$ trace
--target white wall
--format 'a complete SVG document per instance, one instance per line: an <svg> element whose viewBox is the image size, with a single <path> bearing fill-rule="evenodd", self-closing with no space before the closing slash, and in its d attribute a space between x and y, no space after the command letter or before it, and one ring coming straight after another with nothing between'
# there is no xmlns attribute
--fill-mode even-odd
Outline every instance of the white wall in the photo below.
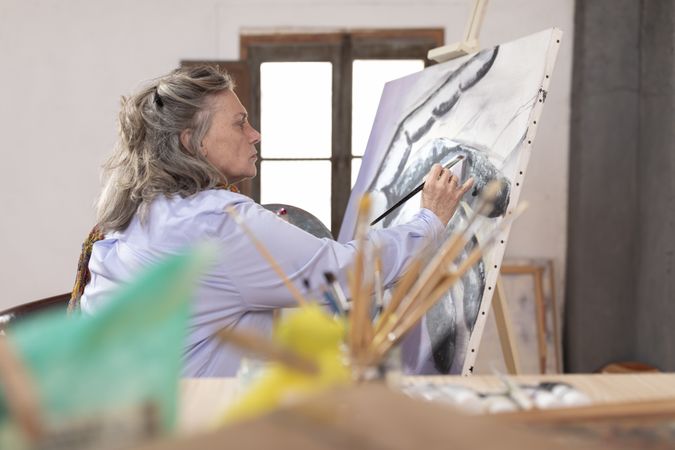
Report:
<svg viewBox="0 0 675 450"><path fill-rule="evenodd" d="M71 290L80 245L94 221L93 206L99 187L99 167L114 145L116 134L115 122L120 95L133 91L141 82L169 71L182 59L238 59L238 36L241 29L277 27L348 28L445 27L447 43L461 38L470 4L470 0L276 0L118 0L114 2L87 0L0 0L0 120L2 159L0 182L0 284L4 295L0 296L0 309ZM480 37L482 46L494 45L556 25L566 32L521 198L530 202L530 210L514 227L506 256L554 257L557 267L558 291L561 295L566 241L567 175L573 16L574 0L491 0Z"/></svg>

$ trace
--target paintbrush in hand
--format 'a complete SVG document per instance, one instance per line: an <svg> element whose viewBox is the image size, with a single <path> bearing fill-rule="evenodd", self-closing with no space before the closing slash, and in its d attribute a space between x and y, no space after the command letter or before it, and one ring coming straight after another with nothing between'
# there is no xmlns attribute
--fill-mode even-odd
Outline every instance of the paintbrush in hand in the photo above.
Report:
<svg viewBox="0 0 675 450"><path fill-rule="evenodd" d="M372 222L370 224L371 227L376 224L383 219L393 211L418 193L424 188L426 182L423 182L415 188L409 193L400 200ZM458 155L445 165L443 169L450 169L465 157L463 155Z"/></svg>

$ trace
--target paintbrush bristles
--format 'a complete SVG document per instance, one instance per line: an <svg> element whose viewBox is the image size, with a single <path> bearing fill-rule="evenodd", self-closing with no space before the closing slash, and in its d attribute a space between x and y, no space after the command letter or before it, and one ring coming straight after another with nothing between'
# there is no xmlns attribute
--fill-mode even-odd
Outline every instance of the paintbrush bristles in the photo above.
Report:
<svg viewBox="0 0 675 450"><path fill-rule="evenodd" d="M372 326L370 322L369 313L371 282L369 287L365 286L363 278L364 267L366 256L366 236L371 203L370 196L366 193L360 200L359 205L357 223L357 250L354 261L353 268L349 275L350 287L350 291L352 299L352 306L349 321L349 345L351 356L354 360L360 360L367 343L365 336L369 333L368 328Z"/></svg>
<svg viewBox="0 0 675 450"><path fill-rule="evenodd" d="M430 275L425 280L423 275L424 282L419 283L420 288L416 295L424 297L433 289L437 282L444 274L448 272L447 267L457 258L469 239L469 232L478 217L487 213L492 209L497 196L503 187L503 183L495 180L487 184L482 192L478 207L474 211L472 215L468 220L462 232L457 233L449 239L447 247L444 244L439 258L430 262L429 267L432 268Z"/></svg>
<svg viewBox="0 0 675 450"><path fill-rule="evenodd" d="M486 185L483 189L481 195L482 202L483 204L479 206L478 210L480 214L485 214L489 212L483 210L494 203L497 197L503 188L504 187L504 183L498 180L493 180Z"/></svg>
<svg viewBox="0 0 675 450"><path fill-rule="evenodd" d="M376 309L379 310L383 307L383 299L384 295L383 291L384 289L382 275L382 266L381 249L376 246L375 251L375 266L374 277L375 303Z"/></svg>
<svg viewBox="0 0 675 450"><path fill-rule="evenodd" d="M445 277L439 282L430 294L419 302L404 316L398 322L386 336L386 339L380 341L375 349L375 353L383 355L404 335L414 326L418 323L421 319L437 302L460 278L453 274Z"/></svg>
<svg viewBox="0 0 675 450"><path fill-rule="evenodd" d="M252 242L258 251L268 263L276 273L290 292L299 305L303 306L307 304L307 302L294 284L290 280L265 246L260 242L233 207L227 207L226 211L243 230Z"/></svg>
<svg viewBox="0 0 675 450"><path fill-rule="evenodd" d="M482 248L478 248L461 264L459 269L454 272L450 270L450 266L457 258L469 239L474 222L481 216L487 215L492 209L496 199L503 186L502 182L494 181L485 186L478 204L467 221L463 230L447 239L440 251L425 268L418 280L396 307L386 311L386 315L380 322L373 343L374 353L382 355L404 334L421 319L421 318L456 281L460 279L467 270L479 261L484 251L491 245L492 241L487 242ZM501 222L493 232L491 236L495 236L505 227L505 222L511 223L513 216ZM400 320L393 321L389 320L390 315L395 312Z"/></svg>
<svg viewBox="0 0 675 450"><path fill-rule="evenodd" d="M485 240L482 246L485 249L491 246L498 236L501 233L528 208L528 202L522 202L510 214L510 216L502 220L492 231ZM484 252L478 247L472 251L472 252L462 263L456 271L461 277L471 267L478 262Z"/></svg>
<svg viewBox="0 0 675 450"><path fill-rule="evenodd" d="M376 328L376 334L380 333L382 329L387 322L392 313L397 309L401 301L408 292L419 275L423 262L421 258L417 258L412 262L394 290L390 300L384 309Z"/></svg>
<svg viewBox="0 0 675 450"><path fill-rule="evenodd" d="M499 224L489 235L482 246L476 247L461 264L458 269L440 278L439 282L433 285L433 289L427 289L428 295L419 295L410 303L412 307L401 313L401 319L392 325L386 327L386 333L379 333L373 343L374 349L373 354L382 356L424 316L442 296L446 292L472 267L476 264L485 253L496 241L496 237L506 229L527 207L527 203L521 203L507 218L502 220Z"/></svg>
<svg viewBox="0 0 675 450"><path fill-rule="evenodd" d="M454 234L447 240L442 247L439 255L430 262L428 267L423 273L422 277L425 281L419 285L428 292L429 289L433 288L433 282L430 287L430 283L447 271L443 271L443 267L448 265L455 260L469 239L469 232L478 217L485 214L491 210L498 195L503 186L501 182L495 180L487 184L482 191L478 206L473 212L467 221L462 231Z"/></svg>
<svg viewBox="0 0 675 450"><path fill-rule="evenodd" d="M427 266L409 291L397 306L397 315L402 318L412 305L425 293L436 286L438 279L444 275L447 271L446 267L456 258L463 247L466 243L463 238L461 232L446 240L439 253ZM381 339L391 331L393 327L387 323L382 322L383 326L378 331L378 338Z"/></svg>

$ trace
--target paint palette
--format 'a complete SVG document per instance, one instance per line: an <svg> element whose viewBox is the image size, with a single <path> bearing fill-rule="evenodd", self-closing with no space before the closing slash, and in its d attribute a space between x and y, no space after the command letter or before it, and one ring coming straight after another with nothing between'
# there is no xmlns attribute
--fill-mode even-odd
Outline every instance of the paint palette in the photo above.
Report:
<svg viewBox="0 0 675 450"><path fill-rule="evenodd" d="M309 233L319 238L327 238L332 239L333 237L329 229L316 217L303 209L290 205L277 203L261 205L266 209L273 212L281 218Z"/></svg>
<svg viewBox="0 0 675 450"><path fill-rule="evenodd" d="M484 392L458 385L448 383L420 382L406 382L399 388L409 397L448 404L467 412L475 414L512 412L533 409L550 409L567 407L584 406L590 404L590 398L585 394L567 383L553 382L544 382L534 385L520 385L493 392Z"/></svg>

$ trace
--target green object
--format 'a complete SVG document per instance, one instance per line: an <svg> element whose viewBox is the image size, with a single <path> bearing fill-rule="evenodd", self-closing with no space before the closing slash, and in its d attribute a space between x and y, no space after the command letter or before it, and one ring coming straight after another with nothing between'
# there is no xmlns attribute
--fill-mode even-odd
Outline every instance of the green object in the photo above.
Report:
<svg viewBox="0 0 675 450"><path fill-rule="evenodd" d="M199 276L212 258L213 250L211 246L199 246L182 254L173 256L141 273L139 277L112 295L106 306L93 316L67 316L61 313L49 313L19 324L10 331L9 339L33 377L48 426L54 423L64 424L69 420L81 421L91 417L104 416L111 411L122 412L149 406L157 413L161 430L170 430L175 423L178 388L190 301ZM4 430L11 427L0 385L0 444Z"/></svg>

